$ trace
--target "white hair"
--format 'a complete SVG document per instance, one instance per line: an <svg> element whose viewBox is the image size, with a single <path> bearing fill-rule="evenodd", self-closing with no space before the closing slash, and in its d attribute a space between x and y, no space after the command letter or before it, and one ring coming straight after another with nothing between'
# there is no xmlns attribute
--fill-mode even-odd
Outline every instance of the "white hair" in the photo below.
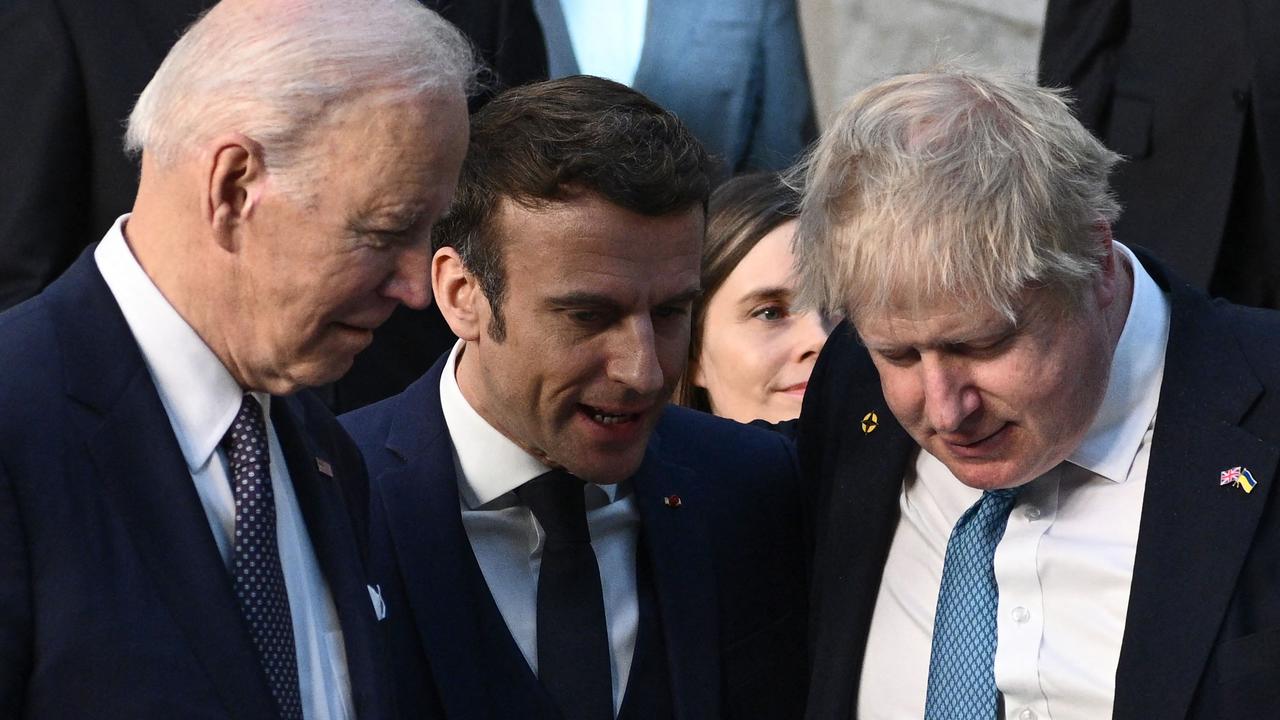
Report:
<svg viewBox="0 0 1280 720"><path fill-rule="evenodd" d="M302 163L309 133L336 108L376 93L388 101L413 99L433 90L468 95L475 85L478 68L471 45L454 26L413 0L227 0L213 7L181 36L141 95L129 118L124 147L133 154L144 150L162 166L167 166L223 132L239 132L260 144L269 167L280 173Z"/></svg>
<svg viewBox="0 0 1280 720"><path fill-rule="evenodd" d="M1012 321L1024 290L1046 288L1059 298L1061 310L1069 310L1099 270L1106 249L1096 230L1119 217L1119 207L1108 186L1108 176L1119 157L1087 132L1073 116L1064 93L1019 78L985 75L951 67L889 78L858 93L842 109L807 161L800 226L795 245L803 302L853 317L937 301L986 304Z"/></svg>

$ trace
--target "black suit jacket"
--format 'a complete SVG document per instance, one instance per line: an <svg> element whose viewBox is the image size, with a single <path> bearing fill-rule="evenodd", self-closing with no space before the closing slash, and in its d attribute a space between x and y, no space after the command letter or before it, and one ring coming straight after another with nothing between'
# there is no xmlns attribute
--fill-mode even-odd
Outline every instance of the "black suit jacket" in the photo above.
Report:
<svg viewBox="0 0 1280 720"><path fill-rule="evenodd" d="M804 691L804 570L799 518L799 487L791 444L780 436L673 406L660 421L642 466L632 480L641 518L641 544L651 561L676 717L701 720L723 717L777 720L800 717ZM402 394L340 418L366 456L374 486L373 549L389 605L406 609L391 616L390 635L402 706L409 716L427 718L555 718L539 710L540 687L497 612L462 525L452 445L438 398L444 358ZM507 650L488 657L480 651L498 632ZM679 507L670 507L664 498L678 495Z"/></svg>
<svg viewBox="0 0 1280 720"><path fill-rule="evenodd" d="M0 718L214 718L242 720L278 717L207 519L148 368L89 251L40 296L0 315L0 515ZM366 572L368 482L356 449L320 402L304 394L272 401L272 417L315 553L339 614L355 707L359 718L387 718L393 713L385 649L367 587ZM329 463L333 478L319 474L317 460Z"/></svg>
<svg viewBox="0 0 1280 720"><path fill-rule="evenodd" d="M86 246L100 239L116 218L132 208L139 175L138 163L123 153L124 126L136 100L180 35L214 0L7 0L0 4L0 43L7 61L0 66L0 156L6 165L0 175L0 311L32 296L63 272ZM324 393L326 401L337 410L352 409L398 392L419 376L455 338L435 308L418 311L401 308L375 334L373 345L358 357L350 373ZM472 101L473 109L502 87L546 78L546 59L542 36L529 0L427 0L423 4L436 10L471 37L484 61L492 67L484 91Z"/></svg>
<svg viewBox="0 0 1280 720"><path fill-rule="evenodd" d="M1127 157L1113 177L1113 186L1124 207L1115 235L1126 243L1150 249L1180 275L1201 288L1209 287L1224 241L1243 245L1253 262L1235 261L1242 271L1235 281L1242 284L1265 269L1274 284L1280 275L1280 5L1272 0L1049 0L1040 59L1040 80L1046 84L1073 88L1081 121L1111 148ZM1232 233L1247 233L1261 237L1234 237Z"/></svg>
<svg viewBox="0 0 1280 720"><path fill-rule="evenodd" d="M1125 629L1116 675L1115 719L1273 717L1280 711L1280 518L1280 497L1271 487L1280 477L1280 314L1211 301L1143 256L1143 265L1170 296L1172 315ZM819 487L814 506L816 552L811 609L812 676L807 717L819 720L853 717L866 640L881 574L897 520L902 476L917 447L886 406L875 369L847 322L832 333L810 381L799 429L799 450L803 470ZM1259 482L1251 494L1219 485L1220 471L1239 465L1250 468ZM860 424L867 412L877 413L879 426L867 434Z"/></svg>

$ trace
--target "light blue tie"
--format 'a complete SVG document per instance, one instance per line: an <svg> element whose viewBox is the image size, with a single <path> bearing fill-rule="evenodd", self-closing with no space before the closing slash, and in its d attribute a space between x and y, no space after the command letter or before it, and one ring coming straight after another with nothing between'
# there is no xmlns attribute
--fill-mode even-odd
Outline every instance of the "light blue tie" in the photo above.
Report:
<svg viewBox="0 0 1280 720"><path fill-rule="evenodd" d="M966 511L957 522L948 541L936 611L929 670L925 714L926 720L995 720L997 708L997 694L994 675L998 594L992 560L1015 501L1016 490L1003 489L984 492L982 498Z"/></svg>

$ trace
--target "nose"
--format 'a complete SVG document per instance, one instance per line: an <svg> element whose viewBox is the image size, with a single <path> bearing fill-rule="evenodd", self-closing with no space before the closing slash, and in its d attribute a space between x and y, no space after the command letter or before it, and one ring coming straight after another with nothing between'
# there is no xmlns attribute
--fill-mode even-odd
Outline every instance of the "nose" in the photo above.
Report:
<svg viewBox="0 0 1280 720"><path fill-rule="evenodd" d="M622 324L608 360L607 373L609 379L623 385L641 396L650 396L659 392L664 386L663 372L658 357L655 334L652 323L646 315Z"/></svg>
<svg viewBox="0 0 1280 720"><path fill-rule="evenodd" d="M962 362L926 353L918 364L923 377L925 417L934 431L941 433L954 433L961 429L966 419L974 414L980 407L981 397L971 382Z"/></svg>
<svg viewBox="0 0 1280 720"><path fill-rule="evenodd" d="M413 309L423 309L431 305L432 295L430 275L431 254L429 240L403 248L396 258L393 273L385 282L382 288L382 294Z"/></svg>

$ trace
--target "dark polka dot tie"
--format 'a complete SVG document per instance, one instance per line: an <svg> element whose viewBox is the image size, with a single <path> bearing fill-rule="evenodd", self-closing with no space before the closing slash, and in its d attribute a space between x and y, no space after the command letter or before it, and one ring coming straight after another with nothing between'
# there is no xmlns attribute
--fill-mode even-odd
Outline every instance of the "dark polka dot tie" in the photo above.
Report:
<svg viewBox="0 0 1280 720"><path fill-rule="evenodd" d="M253 395L245 394L240 411L221 442L228 462L236 510L234 546L231 571L235 593L249 629L255 650L283 720L302 720L296 653L290 608L277 543L275 506L269 470L268 441L261 407Z"/></svg>

